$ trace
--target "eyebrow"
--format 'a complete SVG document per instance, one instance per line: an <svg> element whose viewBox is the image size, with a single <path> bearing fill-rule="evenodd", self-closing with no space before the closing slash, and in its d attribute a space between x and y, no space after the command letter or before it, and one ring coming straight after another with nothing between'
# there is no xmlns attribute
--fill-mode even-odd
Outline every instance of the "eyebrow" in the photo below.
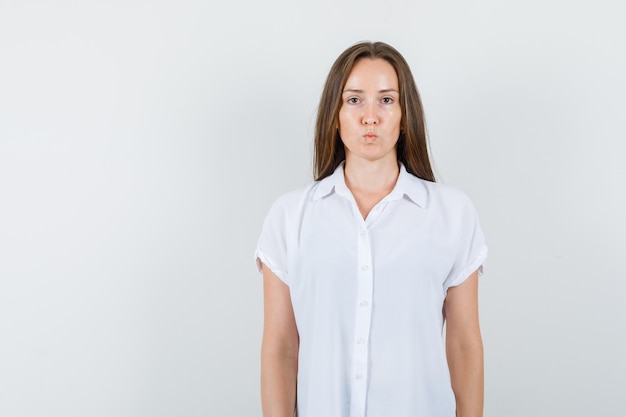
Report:
<svg viewBox="0 0 626 417"><path fill-rule="evenodd" d="M346 89L341 93L363 93L364 91L365 90L353 89ZM384 89L379 91L379 93L387 93L391 92L400 93L395 89L390 88L388 89Z"/></svg>

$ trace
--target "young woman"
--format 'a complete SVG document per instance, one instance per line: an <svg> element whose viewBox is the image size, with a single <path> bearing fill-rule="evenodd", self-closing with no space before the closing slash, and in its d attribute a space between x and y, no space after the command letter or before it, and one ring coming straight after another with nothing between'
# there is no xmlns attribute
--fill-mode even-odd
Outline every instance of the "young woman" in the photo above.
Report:
<svg viewBox="0 0 626 417"><path fill-rule="evenodd" d="M482 417L483 397L483 351L478 319L477 280L487 253L475 210L463 192L435 182L428 155L422 104L408 65L399 52L387 44L362 42L340 54L328 75L319 106L315 136L315 183L282 196L273 205L264 223L255 256L264 276L264 326L261 381L263 415L267 417L346 417ZM441 333L446 322L445 339Z"/></svg>

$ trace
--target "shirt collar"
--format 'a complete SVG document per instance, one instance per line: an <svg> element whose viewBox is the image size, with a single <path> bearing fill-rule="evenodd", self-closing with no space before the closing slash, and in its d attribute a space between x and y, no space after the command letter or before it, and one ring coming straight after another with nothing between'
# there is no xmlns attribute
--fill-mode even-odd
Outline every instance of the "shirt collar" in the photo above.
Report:
<svg viewBox="0 0 626 417"><path fill-rule="evenodd" d="M317 188L313 196L313 200L315 201L327 196L333 192L337 192L342 195L346 196L350 194L349 190L345 184L344 171L343 169L345 161L340 163L333 173L329 176L324 178L318 182Z"/></svg>
<svg viewBox="0 0 626 417"><path fill-rule="evenodd" d="M406 197L421 208L425 208L427 203L428 192L423 180L409 173L406 169L404 165L400 162L400 171L398 179L394 188L388 196L390 200L397 200Z"/></svg>
<svg viewBox="0 0 626 417"><path fill-rule="evenodd" d="M411 201L422 208L426 207L428 193L423 181L425 181L409 173L401 162L400 164L400 171L398 179L394 188L388 196L383 200L397 200L406 197ZM344 172L344 160L335 170L331 175L319 181L317 188L313 196L313 200L315 201L327 196L334 192L345 197L351 198L351 194L345 183Z"/></svg>

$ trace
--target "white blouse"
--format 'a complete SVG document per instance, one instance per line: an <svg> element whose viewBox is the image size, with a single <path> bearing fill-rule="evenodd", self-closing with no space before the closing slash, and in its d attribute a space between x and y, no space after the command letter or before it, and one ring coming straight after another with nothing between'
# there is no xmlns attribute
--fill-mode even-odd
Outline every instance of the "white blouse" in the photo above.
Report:
<svg viewBox="0 0 626 417"><path fill-rule="evenodd" d="M300 341L297 386L297 417L455 417L455 405L442 335L444 321L443 304L448 288L460 284L478 269L481 274L487 250L474 207L466 195L448 186L423 180L412 175L402 166L395 188L363 220L355 201L344 180L343 164L331 176L278 198L265 220L256 251L257 266L262 262L289 286Z"/></svg>

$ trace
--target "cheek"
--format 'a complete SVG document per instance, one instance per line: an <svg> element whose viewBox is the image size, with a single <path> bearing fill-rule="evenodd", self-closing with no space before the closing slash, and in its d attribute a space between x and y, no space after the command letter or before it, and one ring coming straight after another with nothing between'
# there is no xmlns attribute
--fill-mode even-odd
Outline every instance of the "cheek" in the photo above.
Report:
<svg viewBox="0 0 626 417"><path fill-rule="evenodd" d="M345 111L341 109L338 115L337 128L340 132L340 134L342 130L349 129L351 124L351 118L349 112Z"/></svg>
<svg viewBox="0 0 626 417"><path fill-rule="evenodd" d="M400 109L397 109L392 112L390 119L392 121L392 125L400 129L401 127L402 113Z"/></svg>

